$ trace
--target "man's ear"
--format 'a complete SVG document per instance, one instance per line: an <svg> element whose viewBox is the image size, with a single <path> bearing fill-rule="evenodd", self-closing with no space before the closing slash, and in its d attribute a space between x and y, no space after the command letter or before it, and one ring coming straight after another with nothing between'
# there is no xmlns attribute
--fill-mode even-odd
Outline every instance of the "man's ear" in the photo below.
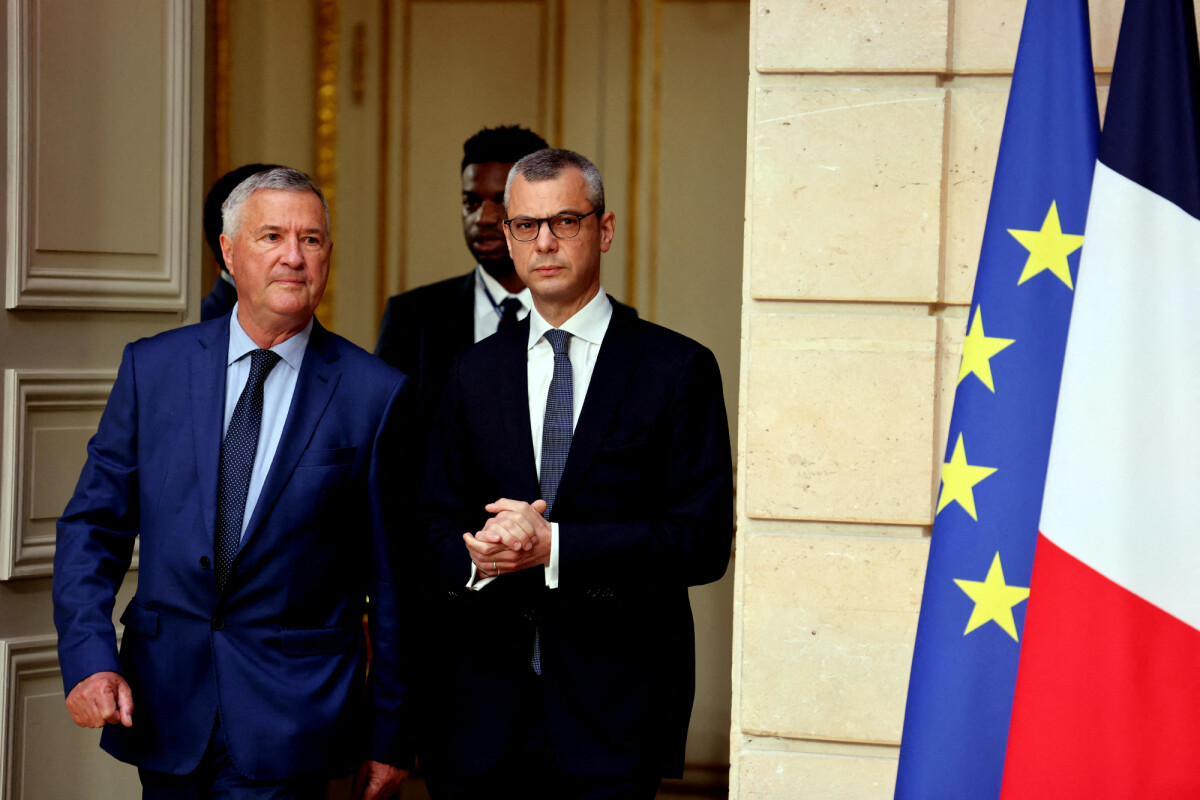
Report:
<svg viewBox="0 0 1200 800"><path fill-rule="evenodd" d="M610 211L606 211L600 219L600 249L602 253L606 253L610 248L615 231L615 214Z"/></svg>
<svg viewBox="0 0 1200 800"><path fill-rule="evenodd" d="M236 281L236 275L232 259L232 240L222 232L219 238L223 258L226 268Z"/></svg>

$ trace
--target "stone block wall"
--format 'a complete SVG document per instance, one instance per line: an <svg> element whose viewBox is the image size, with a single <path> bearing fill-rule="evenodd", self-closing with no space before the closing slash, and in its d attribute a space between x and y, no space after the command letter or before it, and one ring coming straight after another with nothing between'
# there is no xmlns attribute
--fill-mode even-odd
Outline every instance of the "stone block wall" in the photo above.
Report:
<svg viewBox="0 0 1200 800"><path fill-rule="evenodd" d="M1025 3L1020 0L754 0L751 7L746 205L739 424L738 555L736 559L730 797L745 800L805 798L872 800L892 797L913 643L957 369ZM1093 48L1102 107L1120 22L1122 0L1091 0Z"/></svg>

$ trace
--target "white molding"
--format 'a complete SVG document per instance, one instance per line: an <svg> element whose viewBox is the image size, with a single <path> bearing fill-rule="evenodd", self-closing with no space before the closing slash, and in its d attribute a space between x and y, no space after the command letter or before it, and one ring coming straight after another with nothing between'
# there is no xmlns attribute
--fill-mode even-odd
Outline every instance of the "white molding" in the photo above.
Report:
<svg viewBox="0 0 1200 800"><path fill-rule="evenodd" d="M22 683L34 679L57 676L57 685L61 687L61 666L58 658L56 633L0 639L0 800L11 800L18 797L17 790L25 786L23 766L16 757L24 753L25 731L21 690ZM117 624L115 628L116 640L119 649L122 641L124 626ZM69 712L63 707L64 717Z"/></svg>
<svg viewBox="0 0 1200 800"><path fill-rule="evenodd" d="M164 51L164 189L162 199L163 248L151 273L120 268L123 258L105 253L91 254L94 267L84 271L67 267L34 264L31 169L37 147L33 124L36 47L35 32L40 28L36 0L7 0L7 84L8 108L6 195L7 199L6 308L156 311L186 311L187 300L189 200L192 88L192 0L167 0Z"/></svg>
<svg viewBox="0 0 1200 800"><path fill-rule="evenodd" d="M19 291L19 277L28 271L28 252L25 245L28 240L28 200L27 193L30 156L27 133L30 129L29 73L30 69L28 52L32 49L28 41L35 27L30 22L32 8L27 0L8 0L6 9L7 23L7 40L6 87L7 93L6 218L6 307L13 308Z"/></svg>
<svg viewBox="0 0 1200 800"><path fill-rule="evenodd" d="M116 375L115 370L54 370L6 369L4 375L2 425L0 437L0 580L51 576L53 567L55 543L30 538L27 529L26 500L30 453L26 452L27 421L31 410L103 410ZM137 550L130 569L137 569Z"/></svg>
<svg viewBox="0 0 1200 800"><path fill-rule="evenodd" d="M16 759L18 743L23 735L21 721L20 685L23 680L62 672L57 657L57 636L52 634L34 636L0 639L0 723L0 771L5 777L0 787L0 798L15 798L16 783L20 776Z"/></svg>

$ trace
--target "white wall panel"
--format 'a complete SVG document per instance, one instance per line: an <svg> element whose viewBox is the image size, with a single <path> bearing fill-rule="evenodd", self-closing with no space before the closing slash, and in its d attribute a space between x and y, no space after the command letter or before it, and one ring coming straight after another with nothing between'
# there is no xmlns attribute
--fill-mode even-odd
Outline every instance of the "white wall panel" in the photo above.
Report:
<svg viewBox="0 0 1200 800"><path fill-rule="evenodd" d="M65 709L54 635L0 639L0 671L6 691L0 698L0 752L3 756L0 766L0 796L5 800L44 800L48 798L87 798L94 797L133 798L140 796L140 785L135 767L118 762L99 749L100 731L75 727Z"/></svg>
<svg viewBox="0 0 1200 800"><path fill-rule="evenodd" d="M8 0L7 251L6 307L180 311L186 307L187 250L191 92L192 3L187 0L92 0L85 6L66 0Z"/></svg>
<svg viewBox="0 0 1200 800"><path fill-rule="evenodd" d="M3 435L0 446L0 580L51 575L57 519L70 498L86 456L86 444L95 431L116 374L115 370L31 370L7 369L4 376Z"/></svg>

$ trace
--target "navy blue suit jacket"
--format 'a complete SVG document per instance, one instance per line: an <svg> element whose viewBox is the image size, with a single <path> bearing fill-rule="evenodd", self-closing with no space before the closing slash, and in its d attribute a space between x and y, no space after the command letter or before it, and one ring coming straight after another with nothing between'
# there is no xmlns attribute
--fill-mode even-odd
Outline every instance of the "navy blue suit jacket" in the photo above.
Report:
<svg viewBox="0 0 1200 800"><path fill-rule="evenodd" d="M281 439L223 593L218 591L212 566L230 318L224 317L128 344L122 364L74 495L59 522L53 592L65 689L97 671L116 670L130 682L135 700L133 728L107 725L101 745L117 758L151 770L180 774L194 770L206 748L218 708L231 756L240 771L252 779L277 780L306 775L346 774L363 757L403 767L411 763L411 727L407 718L406 602L394 552L400 548L382 487L395 487L394 460L402 456L397 438L406 400L405 376L315 323ZM111 617L116 592L129 565L135 537L141 537L138 592L123 613L124 633L119 657ZM368 596L374 658L370 686L364 687L365 645L361 622Z"/></svg>
<svg viewBox="0 0 1200 800"><path fill-rule="evenodd" d="M484 775L498 763L518 712L519 689L529 676L535 628L539 630L547 728L558 762L576 775L680 775L694 690L694 634L687 587L719 579L728 565L733 525L731 454L719 369L711 352L688 338L637 318L630 309L616 307L596 363L555 501L551 520L560 524L560 589L547 590L541 567L501 576L480 591L462 591L472 568L461 534L479 530L488 516L483 505L503 497L533 502L540 494L529 422L527 367L528 319L467 349L454 364L431 441L420 519L440 592L435 606L432 689L424 693L428 731L421 754L430 768Z"/></svg>

